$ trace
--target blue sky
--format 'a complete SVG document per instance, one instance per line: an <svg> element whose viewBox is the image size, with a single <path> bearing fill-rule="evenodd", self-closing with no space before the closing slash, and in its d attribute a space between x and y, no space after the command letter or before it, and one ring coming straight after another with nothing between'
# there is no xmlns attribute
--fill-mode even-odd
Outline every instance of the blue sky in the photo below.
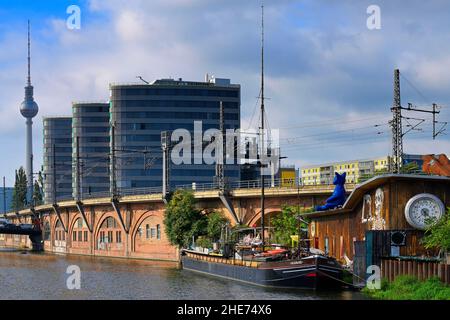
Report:
<svg viewBox="0 0 450 320"><path fill-rule="evenodd" d="M49 0L32 1L20 0L10 1L0 0L0 141L3 152L0 162L0 175L7 177L7 184L12 186L14 170L24 164L25 124L19 113L18 107L23 98L26 73L26 19L32 19L32 79L40 112L34 120L34 147L35 169L42 164L42 116L70 115L72 100L108 100L108 83L135 81L138 74L149 80L167 77L202 80L206 72L242 84L242 128L255 127L258 119L253 115L259 90L259 34L260 0L85 0L81 1ZM392 103L392 80L394 68L400 68L402 75L402 103L410 102L426 107L435 102L444 106L439 119L450 121L450 3L444 0L406 1L345 0L337 1L315 0L266 0L266 93L269 98L266 105L270 128L280 128L281 144L287 163L302 165L386 155L390 152L390 139L387 121L390 117L389 107ZM449 136L441 136L432 141L429 120L421 131L405 137L405 151L409 153L450 153ZM67 5L78 4L82 11L81 30L67 30L65 22ZM381 8L381 30L368 30L366 7L375 3Z"/></svg>

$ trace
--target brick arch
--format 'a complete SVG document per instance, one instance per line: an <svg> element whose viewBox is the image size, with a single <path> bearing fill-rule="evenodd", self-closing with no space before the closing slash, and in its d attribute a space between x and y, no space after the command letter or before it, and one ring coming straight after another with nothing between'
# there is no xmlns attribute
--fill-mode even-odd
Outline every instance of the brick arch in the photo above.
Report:
<svg viewBox="0 0 450 320"><path fill-rule="evenodd" d="M93 231L94 241L94 246L96 245L98 238L98 234L100 231L101 226L106 219L110 217L112 217L120 227L121 230L126 233L121 224L118 218L114 212L108 211L103 213L102 213L99 219L98 218L98 223L95 224L95 227Z"/></svg>
<svg viewBox="0 0 450 320"><path fill-rule="evenodd" d="M50 225L52 233L54 234L56 229L56 226L59 220L60 222L60 219L56 216L55 215L55 219L52 221L50 218Z"/></svg>
<svg viewBox="0 0 450 320"><path fill-rule="evenodd" d="M50 242L52 241L52 237L54 233L53 234L51 218L50 216L47 216L41 219L41 226L43 238L44 241L48 241ZM49 227L50 236L48 240L45 240L45 234L46 232L45 227L47 223Z"/></svg>
<svg viewBox="0 0 450 320"><path fill-rule="evenodd" d="M76 222L79 218L83 219L82 215L80 213L76 213L70 220L68 228L68 232L70 239L71 239L74 226Z"/></svg>
<svg viewBox="0 0 450 320"><path fill-rule="evenodd" d="M137 232L137 231L142 223L148 218L154 216L156 216L156 213L153 211L148 211L140 216L139 218L133 226L133 227L130 231L131 237L131 241L130 245L131 247L131 251L135 251L135 239Z"/></svg>
<svg viewBox="0 0 450 320"><path fill-rule="evenodd" d="M58 221L61 221L60 220L56 215L55 218L53 221L53 223L50 219L51 235L50 240L53 246L54 244L55 246L55 241L64 241L66 243L66 247L70 240L69 236L64 230L64 228L60 228L62 229L62 236L64 240L58 239L60 240L57 240L57 235L56 228ZM62 223L64 222L62 221L60 222Z"/></svg>
<svg viewBox="0 0 450 320"><path fill-rule="evenodd" d="M45 223L47 223L48 222L50 230L50 236L49 240L45 240L48 241L50 244L50 248L53 244L53 243L55 235L55 230L56 222L53 221L51 213L47 215L44 215L41 219L41 225L42 231L44 234Z"/></svg>
<svg viewBox="0 0 450 320"><path fill-rule="evenodd" d="M246 224L251 227L253 225L260 220L261 210L259 210L250 218ZM278 214L281 213L281 208L267 208L269 209L265 209L264 218L265 216L265 221L267 221L266 218L267 217L270 215Z"/></svg>

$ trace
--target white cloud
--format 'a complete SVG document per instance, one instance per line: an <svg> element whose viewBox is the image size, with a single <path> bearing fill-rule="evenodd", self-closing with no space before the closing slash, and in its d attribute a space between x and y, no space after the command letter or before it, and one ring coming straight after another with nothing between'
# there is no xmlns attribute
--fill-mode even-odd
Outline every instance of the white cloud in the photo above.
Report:
<svg viewBox="0 0 450 320"><path fill-rule="evenodd" d="M381 2L383 24L381 31L368 31L365 25L366 3L346 1L340 6L321 1L266 1L266 77L267 111L272 128L293 126L297 124L336 118L335 124L315 128L296 128L281 133L292 137L343 128L347 129L358 125L352 122L340 123L339 119L388 118L392 97L392 71L397 66L424 91L438 102L450 104L449 79L448 75L450 43L443 28L450 25L442 11L443 2L439 1L424 10L419 1L407 8L395 6L390 2ZM45 115L71 114L70 103L75 100L108 99L108 83L135 81L138 74L149 80L166 77L201 80L206 72L231 79L242 85L242 117L244 128L252 116L259 89L259 47L260 1L157 0L153 1L91 0L82 15L82 30L68 31L63 20L51 19L37 23L41 26L33 35L33 65L32 76L40 112L35 121L35 160L41 161L41 117ZM24 135L24 120L19 116L18 106L22 100L26 69L25 61L26 45L25 30L3 30L0 39L0 84L1 103L0 132L4 137ZM367 141L367 145L334 147L330 144L321 148L304 150L291 148L287 162L307 163L383 155L389 152L389 138L384 143ZM448 136L439 140L416 144L407 144L408 152L417 153L428 145L427 151L448 149ZM23 163L23 144L10 144L12 159L4 163L4 174L10 174L18 163ZM402 82L402 88L407 100L414 91ZM101 12L102 18L91 20ZM450 118L447 110L442 117Z"/></svg>

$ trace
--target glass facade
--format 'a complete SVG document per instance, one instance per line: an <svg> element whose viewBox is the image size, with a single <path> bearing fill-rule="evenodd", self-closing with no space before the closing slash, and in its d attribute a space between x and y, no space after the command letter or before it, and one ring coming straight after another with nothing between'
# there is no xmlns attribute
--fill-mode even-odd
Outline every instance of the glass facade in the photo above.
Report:
<svg viewBox="0 0 450 320"><path fill-rule="evenodd" d="M43 119L43 128L44 132L43 137L43 145L44 149L43 158L44 196L44 203L53 203L54 200L59 201L70 198L72 194L72 159L71 155L72 151L72 117L49 117ZM56 172L56 188L54 187L54 172ZM56 200L54 197L54 192L56 190Z"/></svg>
<svg viewBox="0 0 450 320"><path fill-rule="evenodd" d="M187 129L193 137L194 121L202 121L202 131L213 128L219 128L219 114L220 104L222 100L224 107L225 129L238 129L240 125L240 86L233 84L217 84L213 82L195 82L167 79L169 80L158 80L151 84L110 85L111 119L115 125L115 131L117 156L116 171L118 188L160 187L162 183L162 165L161 132L166 130ZM170 187L195 183L211 183L215 181L215 166L204 164L191 164L175 165L171 162L170 175ZM239 180L240 174L238 165L225 165L225 175L228 180Z"/></svg>
<svg viewBox="0 0 450 320"><path fill-rule="evenodd" d="M109 103L91 102L93 103L74 103L72 106L73 117L72 130L72 144L71 149L74 167L72 189L74 198L76 198L77 192L77 175L76 171L77 167L77 139L79 143L80 171L79 175L80 179L81 198L86 197L94 193L109 191L109 168L110 140Z"/></svg>

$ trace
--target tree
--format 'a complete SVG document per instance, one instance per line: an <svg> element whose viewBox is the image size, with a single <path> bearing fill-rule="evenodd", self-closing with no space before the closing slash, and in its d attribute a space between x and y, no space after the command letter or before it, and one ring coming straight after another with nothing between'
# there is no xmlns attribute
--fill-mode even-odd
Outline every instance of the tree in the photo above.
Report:
<svg viewBox="0 0 450 320"><path fill-rule="evenodd" d="M43 171L43 166L41 166L41 169L38 174L38 180L37 180L39 184L41 192L42 193L44 193L44 178L42 173Z"/></svg>
<svg viewBox="0 0 450 320"><path fill-rule="evenodd" d="M285 245L290 245L291 241L291 235L298 235L300 226L297 217L299 213L299 208L291 206L283 206L281 213L272 219L272 225L274 229L274 238L275 242ZM301 226L304 229L306 226L303 222Z"/></svg>
<svg viewBox="0 0 450 320"><path fill-rule="evenodd" d="M19 170L16 170L14 187L12 199L12 205L11 209L15 211L23 209L28 204L27 197L27 178L23 167L20 167Z"/></svg>
<svg viewBox="0 0 450 320"><path fill-rule="evenodd" d="M220 238L222 233L222 229L224 225L225 225L230 222L229 221L222 213L218 212L213 212L208 215L207 220L207 229L206 227L208 237L214 242L216 242L221 239Z"/></svg>
<svg viewBox="0 0 450 320"><path fill-rule="evenodd" d="M206 233L207 220L205 216L201 214L200 210L195 208L195 199L192 192L184 190L176 190L174 193L166 208L164 219L165 231L171 244L176 245L179 247L188 247L192 240L192 238Z"/></svg>
<svg viewBox="0 0 450 320"><path fill-rule="evenodd" d="M420 171L420 169L417 163L415 162L405 163L401 168L401 173L408 174L416 173Z"/></svg>
<svg viewBox="0 0 450 320"><path fill-rule="evenodd" d="M33 195L33 200L35 205L40 205L43 203L43 199L41 186L39 182L37 181L34 182Z"/></svg>
<svg viewBox="0 0 450 320"><path fill-rule="evenodd" d="M431 249L436 248L441 250L445 252L450 252L450 208L439 221L429 221L428 226L425 232L425 235L422 241L426 249Z"/></svg>

